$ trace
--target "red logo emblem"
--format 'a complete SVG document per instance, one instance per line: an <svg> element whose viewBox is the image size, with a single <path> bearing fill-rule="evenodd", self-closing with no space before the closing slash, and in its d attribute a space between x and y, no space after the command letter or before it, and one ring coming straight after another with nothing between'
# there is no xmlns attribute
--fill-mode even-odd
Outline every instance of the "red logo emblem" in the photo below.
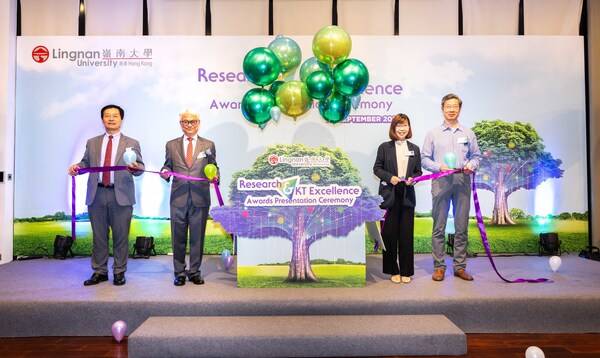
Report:
<svg viewBox="0 0 600 358"><path fill-rule="evenodd" d="M49 53L48 49L44 46L37 46L33 49L32 53L32 57L34 61L38 63L42 63L46 61L49 57Z"/></svg>
<svg viewBox="0 0 600 358"><path fill-rule="evenodd" d="M273 166L278 164L279 160L279 159L278 155L274 154L271 154L268 158L268 163Z"/></svg>

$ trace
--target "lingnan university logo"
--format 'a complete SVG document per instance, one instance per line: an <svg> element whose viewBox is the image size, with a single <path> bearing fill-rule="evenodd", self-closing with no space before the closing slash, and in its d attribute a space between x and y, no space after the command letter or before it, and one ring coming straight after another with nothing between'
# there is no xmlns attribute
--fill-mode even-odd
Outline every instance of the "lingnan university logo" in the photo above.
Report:
<svg viewBox="0 0 600 358"><path fill-rule="evenodd" d="M37 46L33 49L32 53L32 57L34 61L38 63L42 63L46 61L49 57L49 53L48 49L44 46Z"/></svg>

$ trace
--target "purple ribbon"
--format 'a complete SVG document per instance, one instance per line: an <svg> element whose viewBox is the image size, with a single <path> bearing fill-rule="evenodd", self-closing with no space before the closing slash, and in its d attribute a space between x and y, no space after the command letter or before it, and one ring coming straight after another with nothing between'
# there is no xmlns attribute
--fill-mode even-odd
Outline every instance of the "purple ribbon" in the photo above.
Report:
<svg viewBox="0 0 600 358"><path fill-rule="evenodd" d="M519 278L513 280L509 280L502 276L499 272L494 262L491 252L487 237L487 233L485 227L478 197L475 180L475 176L473 173L472 178L472 191L475 209L477 223L483 245L487 255L494 270L499 278L508 283L521 283L526 282L531 283L552 282L548 279L544 278L531 279Z"/></svg>
<svg viewBox="0 0 600 358"><path fill-rule="evenodd" d="M525 282L530 283L552 282L548 279L544 278L531 279L519 278L512 280L507 279L500 274L494 262L489 244L478 197L475 180L475 173L472 176L472 191L475 209L477 225L479 230L482 242L488 258L494 270L500 279L508 283L521 283ZM435 180L450 175L461 172L463 172L463 169L455 169L451 170L435 173L420 176L412 178L412 183L416 183L428 180ZM377 251L378 247L378 243L375 243L374 251ZM407 179L401 179L401 181L407 182ZM384 218L388 215L387 209ZM383 230L383 223L382 228Z"/></svg>
<svg viewBox="0 0 600 358"><path fill-rule="evenodd" d="M224 206L224 202L217 181L212 181L206 178L194 177L170 171L161 172L149 170L136 170L148 173L161 174L167 174L183 180L194 181L203 181L212 182L214 186L218 201L220 206ZM76 240L76 183L75 176L71 177L72 196L71 234L74 241ZM76 174L78 175L89 173L94 173L129 170L127 166L109 166L107 167L96 167L80 168Z"/></svg>

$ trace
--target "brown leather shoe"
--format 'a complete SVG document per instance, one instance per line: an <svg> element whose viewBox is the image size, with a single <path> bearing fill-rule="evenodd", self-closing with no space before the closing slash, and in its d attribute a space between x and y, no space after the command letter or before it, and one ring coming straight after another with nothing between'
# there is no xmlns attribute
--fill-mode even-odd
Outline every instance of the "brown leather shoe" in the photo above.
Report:
<svg viewBox="0 0 600 358"><path fill-rule="evenodd" d="M432 280L437 281L443 281L445 276L445 269L441 268L436 268L433 273L432 276Z"/></svg>
<svg viewBox="0 0 600 358"><path fill-rule="evenodd" d="M454 272L454 276L455 276L467 281L473 281L473 276L468 273L465 269L459 269L455 271Z"/></svg>

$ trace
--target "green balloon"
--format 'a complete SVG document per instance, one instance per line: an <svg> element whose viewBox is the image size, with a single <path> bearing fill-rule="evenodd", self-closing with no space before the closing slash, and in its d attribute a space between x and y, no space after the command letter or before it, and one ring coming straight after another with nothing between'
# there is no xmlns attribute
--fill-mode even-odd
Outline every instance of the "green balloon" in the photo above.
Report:
<svg viewBox="0 0 600 358"><path fill-rule="evenodd" d="M277 90L286 82L278 80L274 82L273 82L270 87L269 90L273 95L274 96L276 96Z"/></svg>
<svg viewBox="0 0 600 358"><path fill-rule="evenodd" d="M359 95L366 89L369 81L369 74L367 68L361 61L354 59L348 59L336 66L333 72L333 75L336 91L344 95L351 97Z"/></svg>
<svg viewBox="0 0 600 358"><path fill-rule="evenodd" d="M274 52L264 47L259 47L253 49L247 53L243 61L243 71L247 79L254 84L261 86L265 86L276 80L281 70L281 64Z"/></svg>
<svg viewBox="0 0 600 358"><path fill-rule="evenodd" d="M217 167L213 164L207 164L204 168L204 173L207 179L212 180L217 176Z"/></svg>
<svg viewBox="0 0 600 358"><path fill-rule="evenodd" d="M329 97L319 102L319 111L322 117L327 121L334 124L342 121L349 115L351 108L351 100L347 97L338 93L334 93Z"/></svg>
<svg viewBox="0 0 600 358"><path fill-rule="evenodd" d="M444 156L444 163L451 169L455 169L456 167L456 163L457 159L456 155L452 152L447 152Z"/></svg>
<svg viewBox="0 0 600 358"><path fill-rule="evenodd" d="M270 110L275 104L275 98L267 89L255 88L248 91L244 96L242 100L242 112L245 118L250 122L258 125L262 130L271 117Z"/></svg>
<svg viewBox="0 0 600 358"><path fill-rule="evenodd" d="M279 60L281 64L281 73L288 74L294 71L300 64L302 56L300 47L294 40L288 37L278 36L267 47L276 55Z"/></svg>
<svg viewBox="0 0 600 358"><path fill-rule="evenodd" d="M311 57L305 61L301 66L299 72L301 81L306 81L306 78L312 73L316 71L324 71L329 72L330 70L329 66L326 64L318 61L315 57Z"/></svg>
<svg viewBox="0 0 600 358"><path fill-rule="evenodd" d="M333 88L334 84L333 78L329 72L323 71L315 71L308 76L305 82L310 96L315 99L321 100L329 96Z"/></svg>

